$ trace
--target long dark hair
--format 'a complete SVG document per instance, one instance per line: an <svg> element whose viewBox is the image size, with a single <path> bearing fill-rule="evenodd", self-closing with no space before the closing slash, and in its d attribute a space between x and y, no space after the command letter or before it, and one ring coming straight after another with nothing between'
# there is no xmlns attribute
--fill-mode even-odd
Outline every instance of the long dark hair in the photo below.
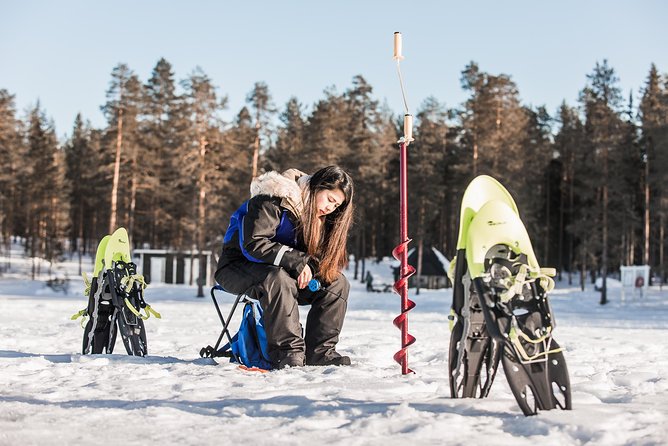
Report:
<svg viewBox="0 0 668 446"><path fill-rule="evenodd" d="M329 166L316 171L310 179L305 198L304 207L301 219L301 229L308 254L319 260L319 268L318 275L326 284L334 281L348 260L347 247L347 237L353 218L353 201L354 190L352 178L342 169L337 166ZM346 199L331 213L326 215L321 225L318 216L315 197L317 192L321 190L335 190L340 188Z"/></svg>

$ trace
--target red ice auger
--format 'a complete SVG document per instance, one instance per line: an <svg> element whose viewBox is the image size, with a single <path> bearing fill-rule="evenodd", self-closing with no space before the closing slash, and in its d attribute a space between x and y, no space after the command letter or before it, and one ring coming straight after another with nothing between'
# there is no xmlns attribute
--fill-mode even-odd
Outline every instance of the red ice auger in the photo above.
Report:
<svg viewBox="0 0 668 446"><path fill-rule="evenodd" d="M395 258L400 261L400 271L399 278L394 285L395 292L401 296L401 314L394 319L394 325L401 330L401 348L394 356L394 360L401 364L403 375L414 372L408 366L407 348L415 342L415 337L408 333L408 312L415 307L415 303L408 298L408 278L415 273L415 269L408 264L408 244L412 241L408 237L407 185L407 148L412 139L412 116L409 111L400 69L400 62L403 58L402 54L402 37L400 32L394 32L394 53L393 58L397 63L397 68L405 110L403 136L398 142L400 151L400 244L393 249L392 253Z"/></svg>

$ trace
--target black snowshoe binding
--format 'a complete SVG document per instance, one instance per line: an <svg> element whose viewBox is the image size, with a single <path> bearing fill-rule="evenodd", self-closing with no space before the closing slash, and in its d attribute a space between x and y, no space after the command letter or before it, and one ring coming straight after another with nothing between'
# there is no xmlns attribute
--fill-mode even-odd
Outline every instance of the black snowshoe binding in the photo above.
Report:
<svg viewBox="0 0 668 446"><path fill-rule="evenodd" d="M84 329L82 354L112 353L119 331L127 353L134 356L146 356L148 352L144 320L149 318L151 314L160 319L160 314L156 312L144 301L143 291L146 286L143 277L137 273L135 264L131 262L128 235L124 228L120 228L110 236L105 236L99 244L96 259L94 276L89 284L86 278L88 302L87 308L74 315L73 320L80 316L89 317ZM145 316L140 313L143 308Z"/></svg>
<svg viewBox="0 0 668 446"><path fill-rule="evenodd" d="M562 349L553 337L555 323L547 295L554 286L554 270L539 267L529 239L514 202L507 190L490 176L478 176L468 187L463 197L457 255L451 277L454 285L453 302L450 318L451 331L449 365L449 377L452 398L476 397L481 398L488 396L500 361L511 389L524 415L534 415L540 410L571 409L571 398L569 377Z"/></svg>

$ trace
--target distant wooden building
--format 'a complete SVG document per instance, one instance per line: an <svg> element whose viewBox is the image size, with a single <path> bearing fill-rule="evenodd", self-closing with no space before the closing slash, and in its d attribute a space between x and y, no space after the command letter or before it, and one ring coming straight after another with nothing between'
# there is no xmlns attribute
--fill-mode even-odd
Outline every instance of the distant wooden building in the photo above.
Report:
<svg viewBox="0 0 668 446"><path fill-rule="evenodd" d="M200 274L200 263L197 252L187 251L182 252L153 249L136 249L132 251L139 271L144 277L147 283L187 284L191 283L192 277L192 285L196 284ZM212 285L211 251L202 251L201 254L206 269L203 275L206 285Z"/></svg>
<svg viewBox="0 0 668 446"><path fill-rule="evenodd" d="M451 285L447 275L447 271L449 267L449 262L446 258L440 251L433 247L425 247L423 250L422 267L420 279L420 288L430 289L449 288ZM417 283L418 249L412 248L408 254L408 263L416 269L416 273L409 278L409 287L416 287Z"/></svg>

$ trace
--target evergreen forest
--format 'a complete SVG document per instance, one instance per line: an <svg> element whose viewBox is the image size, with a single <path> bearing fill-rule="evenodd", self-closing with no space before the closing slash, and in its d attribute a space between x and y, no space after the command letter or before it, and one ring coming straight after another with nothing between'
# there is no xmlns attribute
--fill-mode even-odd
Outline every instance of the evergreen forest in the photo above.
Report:
<svg viewBox="0 0 668 446"><path fill-rule="evenodd" d="M20 117L12 93L0 88L0 250L8 250L13 236L23 239L28 254L56 261L66 255L93 253L100 238L119 226L127 227L135 247L219 252L230 215L248 197L250 180L265 171L295 167L309 173L322 166L339 164L355 179L355 224L349 240L349 252L357 259L388 256L399 241L399 152L397 142L402 133L402 116L373 97L373 87L360 74L341 92L329 87L315 104L303 104L295 96L285 104L274 104L269 85L257 81L247 94L246 104L229 123L220 118L228 103L223 87L216 86L200 68L178 81L169 62L161 58L147 80L139 79L130 67L120 63L111 72L103 110L107 125L95 129L82 115L77 116L65 140L59 141L52 121L47 118L46 104L37 104ZM635 95L622 92L614 69L605 61L596 63L584 80L577 104L563 103L553 116L543 107L524 106L511 75L486 73L473 61L461 71L461 87L468 95L464 103L447 105L430 96L415 111L414 143L409 146L409 233L413 245L434 246L451 258L455 253L461 196L469 181L479 174L490 174L507 187L515 198L541 264L556 267L561 275L585 278L618 272L620 265L649 264L655 277L665 278L665 232L668 214L668 77L652 65Z"/></svg>

